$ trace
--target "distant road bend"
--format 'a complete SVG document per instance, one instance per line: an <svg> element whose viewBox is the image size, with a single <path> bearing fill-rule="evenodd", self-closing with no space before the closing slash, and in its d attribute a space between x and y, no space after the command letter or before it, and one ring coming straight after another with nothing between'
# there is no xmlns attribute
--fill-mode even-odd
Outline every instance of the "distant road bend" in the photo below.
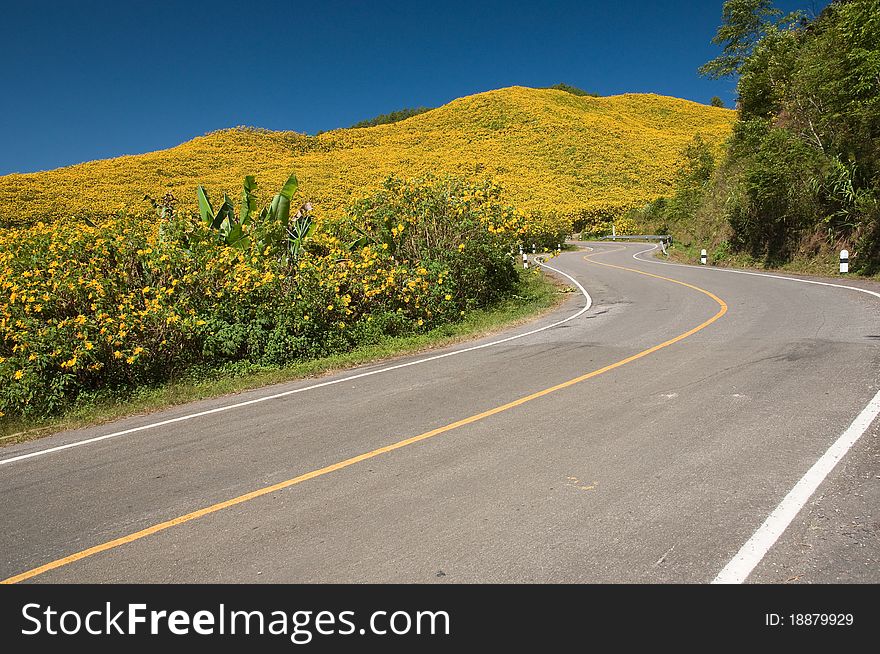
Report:
<svg viewBox="0 0 880 654"><path fill-rule="evenodd" d="M880 582L880 470L880 285L864 282L807 280L658 262L651 258L655 245L588 243L547 263L582 293L535 323L464 346L371 365L318 380L301 380L0 449L0 490L3 494L0 577L8 582L871 582Z"/></svg>

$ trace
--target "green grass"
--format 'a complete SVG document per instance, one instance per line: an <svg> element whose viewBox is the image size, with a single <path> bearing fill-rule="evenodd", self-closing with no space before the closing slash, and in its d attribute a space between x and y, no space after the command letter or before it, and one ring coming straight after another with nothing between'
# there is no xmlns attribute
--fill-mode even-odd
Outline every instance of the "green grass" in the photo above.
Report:
<svg viewBox="0 0 880 654"><path fill-rule="evenodd" d="M127 416L152 412L189 402L231 394L282 382L327 374L355 366L441 347L495 332L535 318L558 306L572 289L537 271L521 272L521 287L517 295L488 309L469 312L460 322L444 325L424 334L389 338L380 344L365 346L346 353L303 362L287 367L262 368L251 365L233 365L222 368L192 371L188 378L171 383L136 389L123 399L101 398L83 398L62 416L37 420L0 419L0 447L41 437L63 430L101 424Z"/></svg>
<svg viewBox="0 0 880 654"><path fill-rule="evenodd" d="M813 257L799 256L778 267L764 265L762 261L743 253L732 253L724 247L713 250L707 247L708 265L758 270L766 272L779 272L839 279L850 278L875 280L880 279L880 275L868 276L851 273L844 275L839 274L839 254L829 251ZM681 263L700 264L700 247L690 244L675 243L669 250L669 260Z"/></svg>

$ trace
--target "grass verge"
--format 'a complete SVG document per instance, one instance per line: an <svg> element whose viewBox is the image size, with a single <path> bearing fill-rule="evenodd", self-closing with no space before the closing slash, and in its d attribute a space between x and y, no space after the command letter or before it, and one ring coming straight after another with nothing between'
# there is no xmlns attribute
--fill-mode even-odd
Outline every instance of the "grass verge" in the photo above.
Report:
<svg viewBox="0 0 880 654"><path fill-rule="evenodd" d="M61 416L29 421L12 418L0 418L0 447L46 436L59 431L100 424L128 416L152 412L184 403L236 393L273 384L331 373L355 366L441 347L493 333L539 317L561 304L571 289L555 279L538 271L521 272L521 288L517 295L488 309L469 312L459 322L442 326L423 334L389 338L380 343L360 347L349 352L307 361L284 367L261 367L250 365L235 365L192 372L189 377L170 383L136 389L123 398L84 398Z"/></svg>
<svg viewBox="0 0 880 654"><path fill-rule="evenodd" d="M779 267L767 266L761 261L746 254L730 252L725 248L707 252L708 264L720 267L725 267L749 269L766 272L788 273L838 279L864 279L876 281L880 279L880 275L868 276L851 273L844 275L839 274L839 259L837 254L831 253L826 253L813 257L797 257ZM691 245L686 245L675 243L669 249L669 260L680 263L693 264L699 264L701 248Z"/></svg>

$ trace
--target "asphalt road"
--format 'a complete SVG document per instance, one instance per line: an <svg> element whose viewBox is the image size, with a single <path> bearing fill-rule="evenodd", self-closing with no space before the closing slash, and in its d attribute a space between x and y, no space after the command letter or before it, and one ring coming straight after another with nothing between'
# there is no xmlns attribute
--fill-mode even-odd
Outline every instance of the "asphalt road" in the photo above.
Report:
<svg viewBox="0 0 880 654"><path fill-rule="evenodd" d="M0 579L39 569L27 582L711 582L793 487L874 397L880 387L880 300L856 291L701 268L666 266L633 258L646 244L591 244L593 251L567 252L549 263L579 280L593 300L589 310L565 323L521 339L6 463L12 457L314 385L307 379L0 449ZM874 421L746 579L759 582L879 582L880 578L880 421ZM574 293L558 311L507 335L551 324L581 311L586 298ZM387 361L319 380L330 381L389 366ZM178 524L166 522L235 498ZM103 551L66 558L109 542Z"/></svg>

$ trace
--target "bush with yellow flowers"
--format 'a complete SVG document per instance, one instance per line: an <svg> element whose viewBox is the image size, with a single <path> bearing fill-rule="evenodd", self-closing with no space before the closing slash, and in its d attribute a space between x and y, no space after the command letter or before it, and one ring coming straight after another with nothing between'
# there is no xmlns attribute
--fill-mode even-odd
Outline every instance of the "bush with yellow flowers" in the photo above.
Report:
<svg viewBox="0 0 880 654"><path fill-rule="evenodd" d="M449 178L402 179L390 176L378 191L353 203L345 215L323 218L291 256L291 224L280 232L263 211L240 228L244 237L229 245L228 231L241 217L232 210L224 229L196 214L177 210L173 195L156 204L157 215L116 214L102 219L64 220L0 232L0 413L12 416L41 416L59 413L83 396L123 396L137 387L177 379L193 367L219 367L234 361L273 367L346 350L391 336L412 333L460 318L466 309L486 306L515 292L518 280L509 249L531 229L525 217L501 201L501 189L490 181L475 183Z"/></svg>

